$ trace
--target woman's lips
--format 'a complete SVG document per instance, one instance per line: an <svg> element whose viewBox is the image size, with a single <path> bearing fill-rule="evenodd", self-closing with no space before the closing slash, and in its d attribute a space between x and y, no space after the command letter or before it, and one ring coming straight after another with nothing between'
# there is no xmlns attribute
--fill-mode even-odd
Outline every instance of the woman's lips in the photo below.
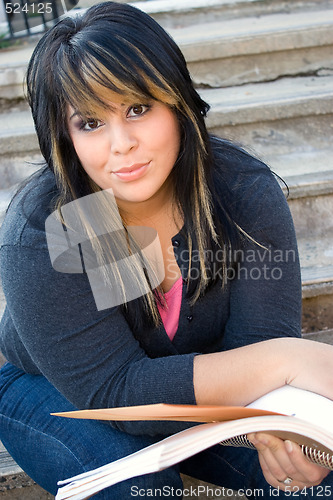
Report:
<svg viewBox="0 0 333 500"><path fill-rule="evenodd" d="M146 171L150 163L149 161L148 163L142 164L135 164L130 167L125 167L116 171L111 172L118 177L120 179L127 181L135 180L142 176Z"/></svg>

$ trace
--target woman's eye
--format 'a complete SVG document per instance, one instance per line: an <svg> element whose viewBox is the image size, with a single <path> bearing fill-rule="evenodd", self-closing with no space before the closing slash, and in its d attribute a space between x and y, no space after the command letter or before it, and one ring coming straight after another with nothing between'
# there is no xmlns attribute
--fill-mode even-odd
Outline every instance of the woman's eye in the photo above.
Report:
<svg viewBox="0 0 333 500"><path fill-rule="evenodd" d="M82 122L81 128L86 131L89 131L94 130L98 128L102 125L102 122L99 120L91 118L90 118Z"/></svg>
<svg viewBox="0 0 333 500"><path fill-rule="evenodd" d="M144 114L149 108L149 106L147 105L137 104L135 105L134 105L129 109L128 116L138 116Z"/></svg>

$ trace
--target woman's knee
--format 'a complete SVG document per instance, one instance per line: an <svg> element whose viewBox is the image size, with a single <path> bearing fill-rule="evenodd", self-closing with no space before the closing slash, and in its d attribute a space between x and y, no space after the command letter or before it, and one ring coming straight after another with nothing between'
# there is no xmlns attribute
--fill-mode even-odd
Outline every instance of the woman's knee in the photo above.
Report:
<svg viewBox="0 0 333 500"><path fill-rule="evenodd" d="M55 495L58 481L101 466L135 452L154 443L154 439L147 436L132 436L114 429L107 423L84 420L66 419L49 415L52 411L73 409L73 407L44 377L28 375L9 365L0 375L3 397L0 403L0 438L10 454L28 475L49 492ZM180 489L182 484L177 467L122 483L101 493L99 498L129 498L134 497L145 498L145 490L151 498L151 491L161 492L164 496L172 497L173 491Z"/></svg>

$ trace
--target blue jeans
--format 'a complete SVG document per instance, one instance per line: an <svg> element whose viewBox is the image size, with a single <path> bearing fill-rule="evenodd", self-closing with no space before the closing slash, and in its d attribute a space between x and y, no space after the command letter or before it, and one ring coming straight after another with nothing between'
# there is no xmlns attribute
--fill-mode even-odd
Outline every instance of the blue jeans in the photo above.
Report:
<svg viewBox="0 0 333 500"><path fill-rule="evenodd" d="M133 436L114 429L107 423L99 421L68 419L54 417L49 414L56 410L68 411L75 408L42 376L31 376L8 363L0 370L0 438L11 455L27 474L46 490L55 496L57 489L57 481L87 471L123 457L155 442L160 439L144 436ZM224 447L217 445L179 464L154 474L149 474L128 480L108 488L97 494L94 498L101 500L119 500L135 498L182 498L182 481L180 476L181 472L225 488L246 491L249 499L260 498L285 498L284 493L275 491L267 484L261 472L256 451L240 448ZM328 488L333 484L332 473L321 483ZM317 498L315 489L307 495L298 495L301 499ZM196 498L198 491L184 491L184 497ZM324 494L318 494L318 498L332 497ZM213 496L213 492L207 491L207 497ZM215 491L216 497L222 494Z"/></svg>

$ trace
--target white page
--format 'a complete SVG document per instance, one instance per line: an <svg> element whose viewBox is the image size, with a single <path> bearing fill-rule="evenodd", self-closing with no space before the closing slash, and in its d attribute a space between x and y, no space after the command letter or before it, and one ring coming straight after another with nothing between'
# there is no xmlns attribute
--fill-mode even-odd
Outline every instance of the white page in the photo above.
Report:
<svg viewBox="0 0 333 500"><path fill-rule="evenodd" d="M333 402L324 397L309 391L286 385L263 396L254 402L248 405L249 408L263 409L293 416L311 423L324 429L330 433L333 432Z"/></svg>

